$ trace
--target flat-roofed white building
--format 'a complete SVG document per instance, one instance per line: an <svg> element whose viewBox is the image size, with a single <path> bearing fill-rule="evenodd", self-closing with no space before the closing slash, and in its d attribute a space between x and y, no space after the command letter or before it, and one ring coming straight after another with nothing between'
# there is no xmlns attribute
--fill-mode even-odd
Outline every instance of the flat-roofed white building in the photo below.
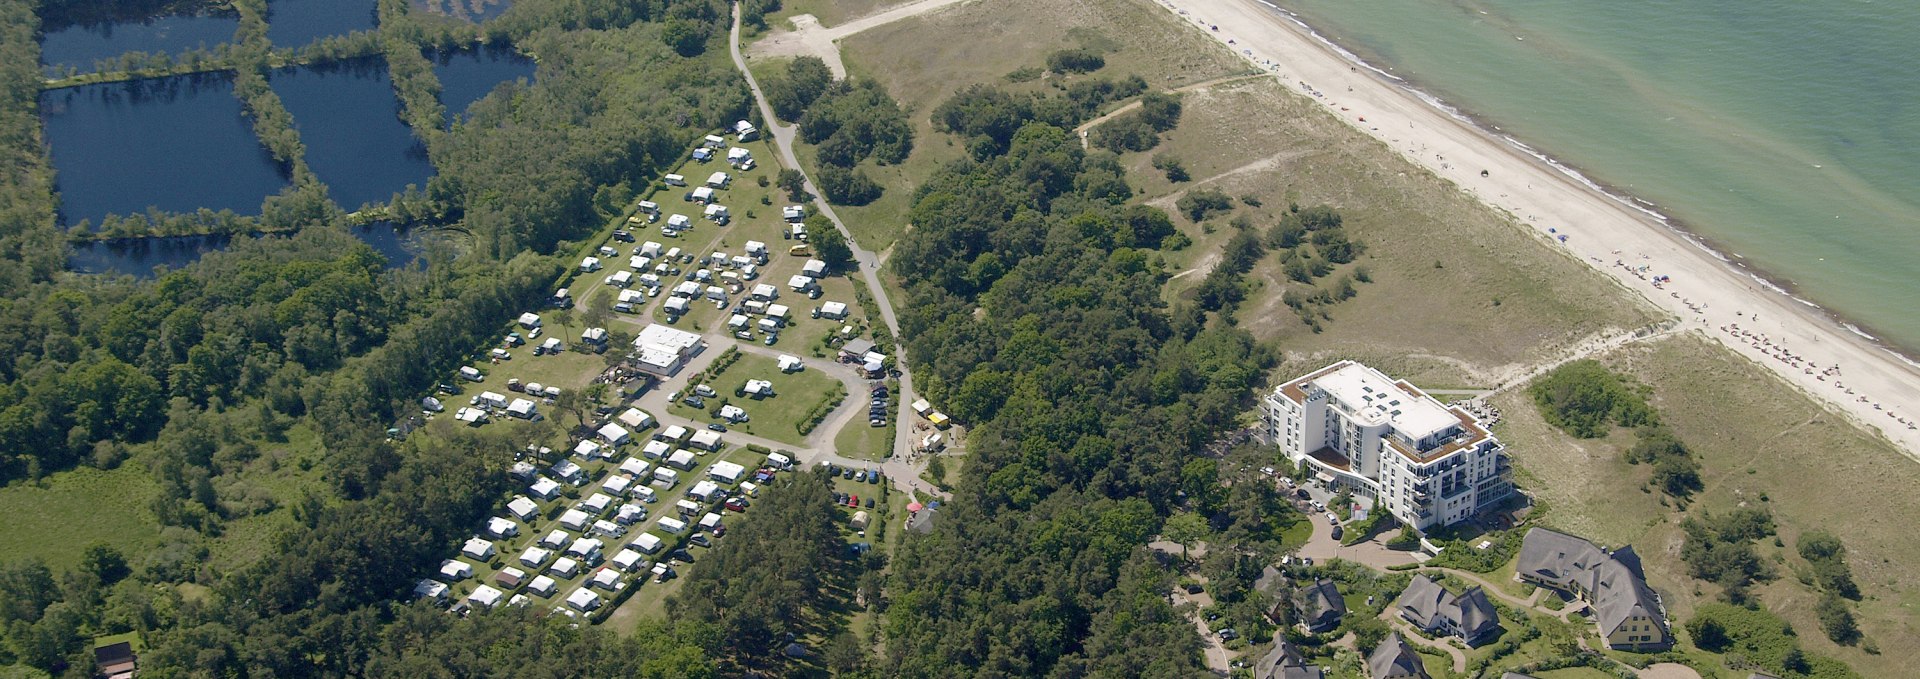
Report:
<svg viewBox="0 0 1920 679"><path fill-rule="evenodd" d="M1420 529L1453 524L1506 499L1513 492L1502 445L1474 416L1458 408L1448 408L1404 380L1396 380L1357 362L1341 361L1279 386L1264 398L1266 436L1291 460L1308 464L1324 481L1351 488L1356 495L1371 498L1404 523Z"/></svg>
<svg viewBox="0 0 1920 679"><path fill-rule="evenodd" d="M689 359L702 351L706 346L700 335L655 323L644 328L634 340L635 352L633 361L639 369L661 376L670 376L677 372Z"/></svg>

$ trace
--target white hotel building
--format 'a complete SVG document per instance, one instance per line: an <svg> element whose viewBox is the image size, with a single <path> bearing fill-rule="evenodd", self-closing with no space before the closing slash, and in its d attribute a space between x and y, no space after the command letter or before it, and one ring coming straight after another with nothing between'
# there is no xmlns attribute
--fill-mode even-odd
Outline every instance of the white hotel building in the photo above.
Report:
<svg viewBox="0 0 1920 679"><path fill-rule="evenodd" d="M1321 480L1374 500L1404 523L1419 529L1453 524L1504 500L1513 492L1502 444L1469 413L1447 407L1405 381L1397 381L1354 361L1341 361L1282 385L1264 398L1266 435L1295 465L1304 461Z"/></svg>

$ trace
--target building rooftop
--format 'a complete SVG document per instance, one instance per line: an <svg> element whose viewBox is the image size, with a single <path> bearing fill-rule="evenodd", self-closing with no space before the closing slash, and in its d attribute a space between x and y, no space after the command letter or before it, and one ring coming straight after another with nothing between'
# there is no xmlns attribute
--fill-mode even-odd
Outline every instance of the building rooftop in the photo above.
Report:
<svg viewBox="0 0 1920 679"><path fill-rule="evenodd" d="M1361 364L1349 362L1313 381L1312 385L1338 401L1345 410L1361 418L1390 424L1394 430L1410 439L1418 440L1455 426L1459 421L1436 401L1421 394L1409 393L1383 374Z"/></svg>

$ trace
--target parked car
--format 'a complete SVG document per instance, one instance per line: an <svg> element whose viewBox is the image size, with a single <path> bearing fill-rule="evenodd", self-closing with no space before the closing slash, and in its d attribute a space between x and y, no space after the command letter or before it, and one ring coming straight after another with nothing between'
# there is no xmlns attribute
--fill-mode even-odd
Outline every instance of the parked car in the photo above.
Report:
<svg viewBox="0 0 1920 679"><path fill-rule="evenodd" d="M616 230L613 234L613 240L620 242L630 243L635 242L635 238L630 232L623 230Z"/></svg>
<svg viewBox="0 0 1920 679"><path fill-rule="evenodd" d="M849 467L843 467L841 470L841 475L843 479L850 479L854 478L854 470Z"/></svg>
<svg viewBox="0 0 1920 679"><path fill-rule="evenodd" d="M613 311L624 313L635 313L635 307L630 303L624 302L620 302L613 305Z"/></svg>
<svg viewBox="0 0 1920 679"><path fill-rule="evenodd" d="M689 543L699 547L708 548L712 546L710 541L705 535L697 534L689 539Z"/></svg>
<svg viewBox="0 0 1920 679"><path fill-rule="evenodd" d="M867 478L867 472L864 470L860 470L855 473L853 477L855 481L864 483Z"/></svg>
<svg viewBox="0 0 1920 679"><path fill-rule="evenodd" d="M865 508L871 509L875 507L875 500L870 496L865 502Z"/></svg>
<svg viewBox="0 0 1920 679"><path fill-rule="evenodd" d="M728 509L737 512L743 512L749 507L749 503L743 498L736 497L728 500L724 506Z"/></svg>
<svg viewBox="0 0 1920 679"><path fill-rule="evenodd" d="M873 471L869 473L867 480L869 484L879 484L881 477L880 471Z"/></svg>
<svg viewBox="0 0 1920 679"><path fill-rule="evenodd" d="M707 424L707 429L718 432L724 432L728 431L728 427L717 423Z"/></svg>

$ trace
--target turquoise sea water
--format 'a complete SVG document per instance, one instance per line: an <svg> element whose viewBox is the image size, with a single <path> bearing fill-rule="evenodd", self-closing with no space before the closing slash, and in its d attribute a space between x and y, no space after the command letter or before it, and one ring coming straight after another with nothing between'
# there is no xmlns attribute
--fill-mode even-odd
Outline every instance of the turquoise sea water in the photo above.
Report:
<svg viewBox="0 0 1920 679"><path fill-rule="evenodd" d="M1590 0L1274 0L1344 48L1598 181L1645 201L1726 253L1893 345L1920 350L1920 37L1920 3L1883 0L1803 0L1594 2Z"/></svg>

